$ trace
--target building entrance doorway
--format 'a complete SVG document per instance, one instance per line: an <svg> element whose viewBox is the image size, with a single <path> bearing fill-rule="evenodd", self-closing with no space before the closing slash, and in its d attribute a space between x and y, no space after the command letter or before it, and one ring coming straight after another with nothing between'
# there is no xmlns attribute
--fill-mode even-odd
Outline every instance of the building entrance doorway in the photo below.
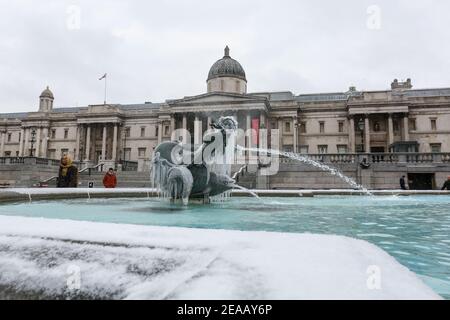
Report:
<svg viewBox="0 0 450 320"><path fill-rule="evenodd" d="M385 148L383 147L371 147L370 150L371 153L385 153Z"/></svg>
<svg viewBox="0 0 450 320"><path fill-rule="evenodd" d="M409 188L412 190L433 190L435 186L435 174L433 173L408 173L408 178Z"/></svg>

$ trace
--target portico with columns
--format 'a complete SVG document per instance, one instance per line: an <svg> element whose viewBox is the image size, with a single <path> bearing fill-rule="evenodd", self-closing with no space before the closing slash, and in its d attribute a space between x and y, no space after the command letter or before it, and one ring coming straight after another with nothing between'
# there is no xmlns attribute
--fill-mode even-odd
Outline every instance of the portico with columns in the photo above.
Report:
<svg viewBox="0 0 450 320"><path fill-rule="evenodd" d="M387 106L377 107L353 106L349 108L349 135L348 139L350 152L362 152L366 153L381 152L389 152L390 146L397 142L409 142L409 122L408 117L409 111L408 106Z"/></svg>

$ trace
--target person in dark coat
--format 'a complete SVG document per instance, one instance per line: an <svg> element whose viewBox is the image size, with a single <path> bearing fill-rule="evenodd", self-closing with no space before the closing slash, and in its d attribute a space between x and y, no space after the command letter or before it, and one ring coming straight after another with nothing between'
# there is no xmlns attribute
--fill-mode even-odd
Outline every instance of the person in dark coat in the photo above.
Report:
<svg viewBox="0 0 450 320"><path fill-rule="evenodd" d="M400 188L403 190L407 190L406 185L405 177L406 178L404 175L400 178Z"/></svg>
<svg viewBox="0 0 450 320"><path fill-rule="evenodd" d="M78 171L77 167L73 165L72 159L67 155L64 155L61 160L58 177L57 186L59 188L76 188L78 185Z"/></svg>
<svg viewBox="0 0 450 320"><path fill-rule="evenodd" d="M447 179L444 183L442 188L440 189L443 190L450 190L450 177L449 175Z"/></svg>

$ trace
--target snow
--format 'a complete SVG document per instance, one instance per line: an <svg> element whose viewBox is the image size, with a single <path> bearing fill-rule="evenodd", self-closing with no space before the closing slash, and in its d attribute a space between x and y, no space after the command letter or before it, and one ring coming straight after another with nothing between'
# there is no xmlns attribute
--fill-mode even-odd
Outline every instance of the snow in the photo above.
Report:
<svg viewBox="0 0 450 320"><path fill-rule="evenodd" d="M415 275L382 250L368 242L340 236L216 230L144 226L5 216L0 216L0 299L3 287L25 295L37 292L39 297L60 298L170 299L436 299L440 298ZM69 266L78 266L81 271L81 287L71 291L67 284ZM380 273L380 286L375 288L367 285L373 265Z"/></svg>

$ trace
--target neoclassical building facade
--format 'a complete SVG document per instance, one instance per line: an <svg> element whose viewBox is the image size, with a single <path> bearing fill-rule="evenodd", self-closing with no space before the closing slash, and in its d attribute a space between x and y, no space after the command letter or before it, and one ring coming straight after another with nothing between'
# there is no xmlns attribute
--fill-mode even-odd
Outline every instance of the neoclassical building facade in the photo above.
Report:
<svg viewBox="0 0 450 320"><path fill-rule="evenodd" d="M230 48L226 47L223 57L214 63L208 73L206 84L206 93L158 103L89 105L84 107L54 108L55 97L48 87L39 96L39 107L36 112L0 114L0 157L35 157L57 159L67 152L76 160L94 164L100 162L115 163L150 159L155 146L162 141L171 139L174 129L184 128L190 131L193 143L199 143L210 122L222 115L235 116L242 130L266 128L270 131L278 128L279 136L278 145L282 150L308 154L382 153L397 152L419 152L423 153L450 152L450 88L413 89L410 78L406 82L392 81L390 89L375 91L358 91L354 86L343 92L294 95L291 91L247 93L247 77L241 64L230 56Z"/></svg>

